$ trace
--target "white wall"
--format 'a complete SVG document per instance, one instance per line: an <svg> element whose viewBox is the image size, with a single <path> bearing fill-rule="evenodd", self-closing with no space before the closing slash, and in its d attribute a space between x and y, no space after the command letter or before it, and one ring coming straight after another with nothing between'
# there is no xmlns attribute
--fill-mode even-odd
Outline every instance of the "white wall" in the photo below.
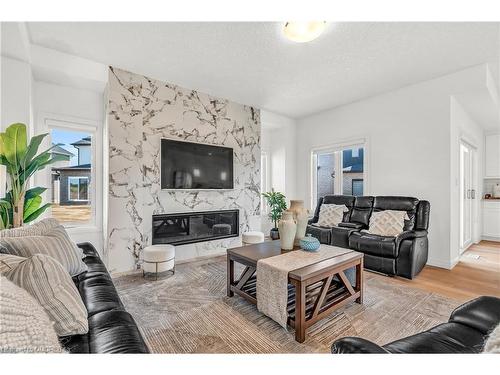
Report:
<svg viewBox="0 0 500 375"><path fill-rule="evenodd" d="M476 243L480 241L481 233L481 199L483 192L484 144L484 133L483 128L474 121L456 98L452 96L450 99L450 130L451 134L450 153L450 225L450 257L452 266L458 262L460 254L460 185L459 181L460 177L460 140L463 140L475 148L474 173L474 188L476 191L476 199L473 204L472 220L474 229L472 235L472 240Z"/></svg>
<svg viewBox="0 0 500 375"><path fill-rule="evenodd" d="M366 149L368 180L366 195L406 195L428 200L431 204L431 212L429 236L430 246L428 264L451 268L450 246L450 95L467 89L479 76L483 76L484 68L475 67L433 80L420 83L297 120L297 195L309 203L311 199L310 178L311 172L310 167L311 149L353 139L366 138L368 142Z"/></svg>
<svg viewBox="0 0 500 375"><path fill-rule="evenodd" d="M68 87L42 82L35 82L34 86L36 129L36 133L47 132L46 119L57 119L98 126L96 145L97 152L95 165L97 174L96 182L96 203L97 211L96 225L76 228L67 228L71 238L76 242L91 242L101 254L103 249L102 206L102 145L101 147L104 116L104 102L103 93L82 89ZM47 186L47 177L39 173L36 177L36 185ZM48 195L45 199L49 199Z"/></svg>
<svg viewBox="0 0 500 375"><path fill-rule="evenodd" d="M269 171L268 176L270 187L285 194L287 201L297 198L296 185L296 173L297 169L296 160L296 123L293 119L267 111L261 110L261 122L262 126L261 141L262 151L266 152L268 156L268 167ZM262 224L262 231L267 234L272 226L269 219L263 217Z"/></svg>
<svg viewBox="0 0 500 375"><path fill-rule="evenodd" d="M27 125L29 134L32 134L33 114L33 79L30 65L24 62L3 56L1 56L0 61L0 131L4 131L11 123L23 123ZM0 166L0 197L4 196L6 192L5 184L7 180L6 167Z"/></svg>

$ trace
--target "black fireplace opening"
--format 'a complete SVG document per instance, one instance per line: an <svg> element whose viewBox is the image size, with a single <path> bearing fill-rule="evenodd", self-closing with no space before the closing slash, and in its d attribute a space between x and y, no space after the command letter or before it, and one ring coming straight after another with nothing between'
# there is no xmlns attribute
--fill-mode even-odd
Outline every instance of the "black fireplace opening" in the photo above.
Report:
<svg viewBox="0 0 500 375"><path fill-rule="evenodd" d="M233 210L224 210L197 212L178 213L153 215L152 236L152 244L172 244L176 245L193 243L239 236L239 209Z"/></svg>

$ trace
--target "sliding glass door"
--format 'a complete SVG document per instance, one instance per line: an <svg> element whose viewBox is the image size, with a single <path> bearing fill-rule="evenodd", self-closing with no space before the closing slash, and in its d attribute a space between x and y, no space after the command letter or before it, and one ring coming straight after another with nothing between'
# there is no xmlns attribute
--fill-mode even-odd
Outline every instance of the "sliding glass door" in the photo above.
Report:
<svg viewBox="0 0 500 375"><path fill-rule="evenodd" d="M318 199L327 195L349 195L358 196L364 194L366 179L365 181L364 154L365 148L362 143L353 145L316 150L312 154L312 207L314 207Z"/></svg>

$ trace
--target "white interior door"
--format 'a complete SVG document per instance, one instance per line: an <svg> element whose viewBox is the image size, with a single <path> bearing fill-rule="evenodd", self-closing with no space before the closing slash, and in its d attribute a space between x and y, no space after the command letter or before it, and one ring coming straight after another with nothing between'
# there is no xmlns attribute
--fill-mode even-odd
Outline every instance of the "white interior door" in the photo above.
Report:
<svg viewBox="0 0 500 375"><path fill-rule="evenodd" d="M461 198L460 203L460 251L461 253L467 249L472 243L473 214L473 201L475 198L475 191L473 183L473 158L474 151L472 147L461 141L460 148L460 194Z"/></svg>

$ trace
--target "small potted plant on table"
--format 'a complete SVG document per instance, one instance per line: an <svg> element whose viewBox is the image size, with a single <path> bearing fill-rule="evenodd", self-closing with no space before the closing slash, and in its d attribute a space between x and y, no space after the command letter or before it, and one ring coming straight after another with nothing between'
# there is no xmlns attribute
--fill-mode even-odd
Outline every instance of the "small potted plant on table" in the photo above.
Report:
<svg viewBox="0 0 500 375"><path fill-rule="evenodd" d="M284 194L280 192L275 192L273 188L271 192L261 193L265 198L270 209L269 216L274 225L270 232L270 237L274 240L279 239L279 233L277 223L281 218L283 211L287 209L286 198Z"/></svg>

